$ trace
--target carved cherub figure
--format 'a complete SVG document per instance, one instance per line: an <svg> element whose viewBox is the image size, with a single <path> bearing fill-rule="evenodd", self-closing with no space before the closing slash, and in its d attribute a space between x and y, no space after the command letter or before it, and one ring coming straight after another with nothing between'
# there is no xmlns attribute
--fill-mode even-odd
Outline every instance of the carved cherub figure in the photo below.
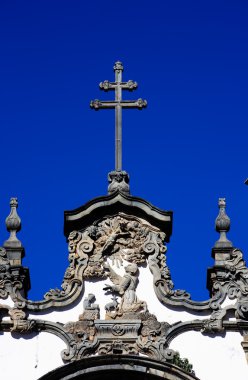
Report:
<svg viewBox="0 0 248 380"><path fill-rule="evenodd" d="M118 313L120 314L139 311L148 309L145 302L138 299L136 294L136 290L138 283L138 266L133 263L129 264L125 267L125 273L123 277L119 275L111 268L109 264L105 264L105 269L109 272L109 276L110 280L115 284L113 285L106 285L102 290L118 293L121 297L121 301L118 308Z"/></svg>

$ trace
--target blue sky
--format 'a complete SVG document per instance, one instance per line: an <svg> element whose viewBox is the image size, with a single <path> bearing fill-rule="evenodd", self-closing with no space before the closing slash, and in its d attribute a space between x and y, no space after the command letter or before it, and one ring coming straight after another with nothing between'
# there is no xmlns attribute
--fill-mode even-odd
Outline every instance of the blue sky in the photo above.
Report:
<svg viewBox="0 0 248 380"><path fill-rule="evenodd" d="M167 251L168 262L176 288L187 289L195 300L209 297L205 287L207 267L212 266L211 249L218 238L214 228L214 221L218 213L218 197L227 197L227 212L231 219L230 241L244 251L244 256L248 261L248 188L243 184L248 175L247 155L248 87L248 4L244 0L206 1L160 0L136 2L60 0L24 1L2 0L0 6L0 35L1 45L0 75L1 175L0 198L0 234L2 243L8 236L4 221L9 212L9 198L17 195L23 228L19 234L26 251L24 264L30 268L32 288L29 295L30 299L39 299L48 289L60 286L67 263L67 246L63 233L63 211L78 207L94 197L107 194L107 173L114 169L114 111L95 112L88 107L91 99L109 99L113 94L99 92L98 83L106 79L113 80L113 63L120 59L124 65L124 80L133 79L139 83L139 89L126 95L132 99L142 97L148 100L148 107L141 112L131 110L123 112L123 168L129 172L132 195L142 197L160 208L174 211L173 235Z"/></svg>

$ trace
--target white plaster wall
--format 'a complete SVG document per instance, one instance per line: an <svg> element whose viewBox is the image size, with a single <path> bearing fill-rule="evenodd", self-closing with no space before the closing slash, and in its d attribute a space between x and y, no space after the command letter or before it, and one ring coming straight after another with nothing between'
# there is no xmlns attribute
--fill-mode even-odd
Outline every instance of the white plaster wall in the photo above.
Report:
<svg viewBox="0 0 248 380"><path fill-rule="evenodd" d="M248 366L241 346L242 336L238 333L228 332L224 338L204 336L198 332L187 332L175 338L171 344L171 348L180 352L180 356L188 358L200 380L209 380L220 379L231 380L235 379L240 380L247 380L248 376ZM37 336L22 338L13 338L10 333L5 333L0 336L1 341L0 348L0 358L1 378L5 380L12 380L16 378L28 380L35 380L52 370L64 364L59 353L67 347L62 340L51 334L42 332Z"/></svg>
<svg viewBox="0 0 248 380"><path fill-rule="evenodd" d="M241 346L242 336L236 332L230 332L226 333L225 337L214 337L204 336L198 332L187 332L174 339L170 346L174 350L179 351L182 358L188 358L189 361L193 366L196 375L202 380L213 380L217 379L234 380L248 380L248 365L246 361L245 354Z"/></svg>
<svg viewBox="0 0 248 380"><path fill-rule="evenodd" d="M10 307L14 307L14 303L11 298L11 297L6 298L8 299L0 299L0 305L6 306L5 305Z"/></svg>
<svg viewBox="0 0 248 380"><path fill-rule="evenodd" d="M139 283L137 289L137 295L140 300L144 300L148 304L148 311L156 315L159 321L165 321L171 324L180 321L188 321L194 319L202 319L207 317L203 315L199 315L195 316L194 314L182 311L175 310L171 310L161 304L156 295L153 288L153 277L148 267L141 267L139 270ZM105 284L112 284L109 278L104 280L94 281L85 281L85 291L81 302L77 306L65 311L61 310L41 315L30 313L30 318L39 319L43 318L50 321L64 323L78 320L79 315L83 312L83 299L88 296L89 292L95 294L96 298L96 302L100 307L100 318L105 319L105 305L109 302L111 302L111 294L106 295L103 289ZM120 275L123 276L125 272L124 267L129 263L125 261L123 266L119 268L111 265L116 272Z"/></svg>
<svg viewBox="0 0 248 380"><path fill-rule="evenodd" d="M17 338L12 337L11 333L5 333L0 336L0 359L1 379L6 380L20 379L31 380L35 380L53 369L63 365L60 353L66 346L63 341L58 338L54 335L46 333L41 333L38 335L29 338L29 336Z"/></svg>
<svg viewBox="0 0 248 380"><path fill-rule="evenodd" d="M153 277L148 267L144 268L140 268L139 280L139 284L137 288L137 294L139 298L146 301L148 306L149 312L156 315L157 319L160 321L165 321L171 324L180 321L184 322L185 321L189 321L193 319L203 319L207 316L200 315L196 315L183 311L175 310L171 310L162 304L158 299L155 293L153 286Z"/></svg>

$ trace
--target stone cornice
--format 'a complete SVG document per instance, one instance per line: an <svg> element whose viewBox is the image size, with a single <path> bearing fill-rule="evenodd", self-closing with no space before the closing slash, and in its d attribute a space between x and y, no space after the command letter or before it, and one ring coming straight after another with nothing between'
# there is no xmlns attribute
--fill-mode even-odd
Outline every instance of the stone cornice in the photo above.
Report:
<svg viewBox="0 0 248 380"><path fill-rule="evenodd" d="M69 211L64 211L64 233L67 238L72 230L82 231L86 227L92 224L97 220L108 215L110 216L121 212L144 219L162 231L166 234L166 242L169 241L172 231L172 225L173 211L163 211L143 199L126 194L117 190L117 191L109 195L95 198L79 208Z"/></svg>

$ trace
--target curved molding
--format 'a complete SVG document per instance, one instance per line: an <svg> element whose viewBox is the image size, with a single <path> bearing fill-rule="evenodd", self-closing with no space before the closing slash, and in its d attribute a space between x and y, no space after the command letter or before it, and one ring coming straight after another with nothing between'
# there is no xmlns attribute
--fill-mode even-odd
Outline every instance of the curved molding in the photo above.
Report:
<svg viewBox="0 0 248 380"><path fill-rule="evenodd" d="M174 308L182 308L190 312L207 312L205 311L211 312L213 308L211 306L214 300L210 299L203 301L195 301L190 298L190 294L185 291L177 290L173 290L171 294L166 294L166 288L164 285L163 281L154 284L154 290L158 298L163 305L168 306Z"/></svg>
<svg viewBox="0 0 248 380"><path fill-rule="evenodd" d="M34 301L23 298L21 294L16 294L12 295L13 300L19 304L21 308L26 308L31 311L41 311L51 309L55 307L65 307L74 303L78 299L81 294L83 290L84 285L83 280L75 279L67 291L57 289L53 289L46 293L44 297L48 296L49 297L38 301Z"/></svg>
<svg viewBox="0 0 248 380"><path fill-rule="evenodd" d="M58 368L41 377L39 380L65 380L69 378L77 380L82 379L112 379L116 378L121 374L135 379L135 378L147 380L157 378L169 378L172 380L200 380L192 374L187 373L179 368L171 364L162 363L158 361L141 357L130 355L125 356L123 355L105 355L80 360Z"/></svg>
<svg viewBox="0 0 248 380"><path fill-rule="evenodd" d="M196 301L192 300L190 294L184 290L174 289L174 285L172 281L170 271L166 263L166 257L161 257L159 248L157 244L154 243L153 254L148 257L148 264L151 272L153 276L153 284L155 293L160 302L164 305L174 308L181 308L190 312L211 312L212 310L216 310L220 308L220 304L225 300L226 294L223 290L223 287L219 284L215 283L215 293L212 298L205 301Z"/></svg>
<svg viewBox="0 0 248 380"><path fill-rule="evenodd" d="M38 331L43 331L55 335L59 338L63 340L66 344L68 346L70 345L71 337L71 335L67 333L64 329L62 324L57 323L43 320L35 320Z"/></svg>
<svg viewBox="0 0 248 380"><path fill-rule="evenodd" d="M167 332L165 337L169 347L169 344L178 336L186 332L193 331L197 331L209 335L217 335L222 333L222 335L224 331L233 331L242 333L244 329L246 332L248 328L248 321L243 321L239 320L235 321L221 321L223 327L218 330L206 331L205 328L206 324L210 321L209 319L199 320L195 319L195 320L185 322L175 323Z"/></svg>
<svg viewBox="0 0 248 380"><path fill-rule="evenodd" d="M79 208L69 211L64 211L64 233L66 237L74 230L82 231L86 227L92 224L97 220L107 215L112 216L119 212L127 213L127 214L142 218L146 220L166 234L166 240L168 243L172 232L172 221L173 215L172 211L163 211L141 198L131 196L118 190L115 192L107 196L97 197Z"/></svg>

